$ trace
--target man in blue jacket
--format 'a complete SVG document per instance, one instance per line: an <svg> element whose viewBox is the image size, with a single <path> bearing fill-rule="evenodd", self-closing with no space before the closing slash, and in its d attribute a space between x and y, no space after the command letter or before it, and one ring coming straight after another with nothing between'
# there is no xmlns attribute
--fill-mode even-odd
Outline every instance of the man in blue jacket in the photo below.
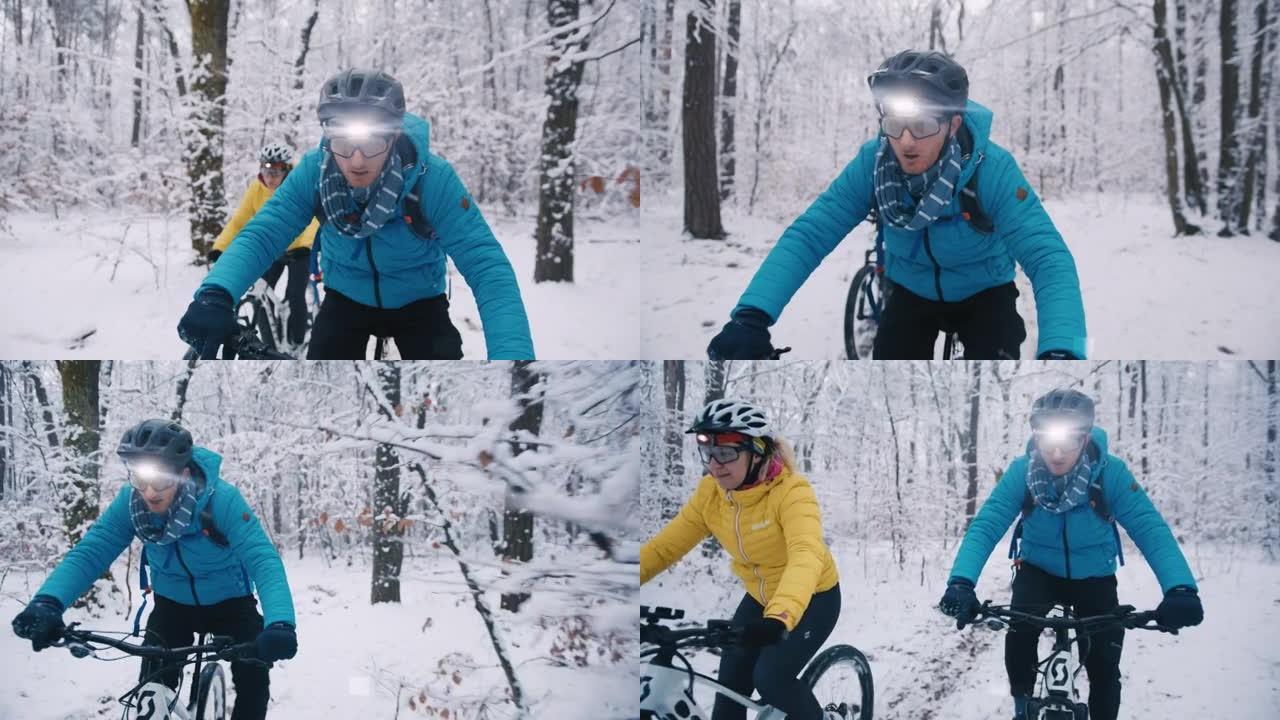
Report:
<svg viewBox="0 0 1280 720"><path fill-rule="evenodd" d="M60 639L64 626L62 615L137 537L142 540L156 602L147 622L146 643L172 648L191 645L197 632L232 636L238 642L256 642L256 658L267 663L294 657L297 649L293 603L282 561L238 489L219 478L220 455L194 445L190 433L173 421L154 419L140 422L124 434L117 450L129 471L131 481L51 573L26 608L11 622L16 635L31 640L34 651L42 650ZM237 698L231 720L259 720L265 716L269 697L269 671L262 665L233 661L231 668ZM176 689L182 668L172 665L160 675L163 683ZM144 661L142 678L160 670ZM262 601L263 616L255 609L254 585Z"/></svg>
<svg viewBox="0 0 1280 720"><path fill-rule="evenodd" d="M206 356L236 331L235 298L239 298L316 216L322 223L315 242L327 294L312 327L308 359L364 359L370 336L393 337L402 359L461 359L461 337L449 319L446 292L446 256L451 257L474 293L482 321L489 359L533 359L534 351L518 284L506 255L451 166L429 151L429 126L425 120L406 112L402 84L382 71L353 69L342 72L323 83L317 111L324 135L319 147L307 152L281 186L227 248L206 277L178 326L179 337Z"/></svg>
<svg viewBox="0 0 1280 720"><path fill-rule="evenodd" d="M1122 551L1116 521L1125 528L1156 575L1165 597L1157 608L1159 624L1175 628L1197 625L1204 619L1196 582L1172 532L1121 459L1108 454L1106 434L1094 425L1094 402L1076 390L1055 390L1034 401L1031 419L1033 434L1026 454L1015 459L973 520L958 551L940 607L962 627L973 621L980 606L973 588L996 543L1021 513L1023 517L1017 551L1011 605L1019 611L1045 615L1054 603L1073 606L1077 616L1103 615L1118 606L1115 556ZM1120 701L1120 658L1125 630L1121 628L1095 634L1084 662L1090 685L1089 714L1095 720L1116 720ZM1022 719L1036 679L1038 629L1013 623L1006 635L1005 662L1015 706L1015 720Z"/></svg>
<svg viewBox="0 0 1280 720"><path fill-rule="evenodd" d="M772 351L768 329L805 280L854 227L875 210L884 242L886 298L873 349L874 359L930 359L940 331L956 331L969 359L1018 359L1026 332L1016 308L1015 260L1031 280L1039 319L1038 357L1042 359L1078 359L1086 357L1086 328L1078 278L1072 255L1009 152L989 140L992 111L968 99L969 82L964 69L944 53L907 50L889 59L868 79L880 116L880 136L865 143L837 178L783 234L731 312L731 319L707 347L711 359L766 359Z"/></svg>

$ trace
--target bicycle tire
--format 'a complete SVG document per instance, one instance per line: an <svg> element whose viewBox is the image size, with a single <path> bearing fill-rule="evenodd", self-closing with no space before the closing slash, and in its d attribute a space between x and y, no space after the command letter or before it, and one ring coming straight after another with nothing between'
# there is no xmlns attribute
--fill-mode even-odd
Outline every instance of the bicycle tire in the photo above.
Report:
<svg viewBox="0 0 1280 720"><path fill-rule="evenodd" d="M265 349L273 352L277 351L279 347L273 326L265 305L255 302L254 329L259 340Z"/></svg>
<svg viewBox="0 0 1280 720"><path fill-rule="evenodd" d="M844 340L847 359L871 359L869 351L860 356L858 352L859 340L863 340L868 350L874 343L874 331L869 338L864 337L865 331L861 333L857 332L859 307L868 297L862 285L875 281L875 266L867 263L854 274L846 299L844 319ZM873 320L869 322L872 330L879 324ZM883 291L880 299L883 303Z"/></svg>
<svg viewBox="0 0 1280 720"><path fill-rule="evenodd" d="M844 720L873 720L874 692L872 673L869 662L862 653L851 645L841 644L827 648L812 659L801 674L800 680L812 689L828 670L839 663L851 663L857 672L860 686L859 693L860 701L856 715L850 716Z"/></svg>
<svg viewBox="0 0 1280 720"><path fill-rule="evenodd" d="M226 720L226 695L225 678L221 665L216 662L211 662L202 669L199 677L200 687L196 705L195 720Z"/></svg>

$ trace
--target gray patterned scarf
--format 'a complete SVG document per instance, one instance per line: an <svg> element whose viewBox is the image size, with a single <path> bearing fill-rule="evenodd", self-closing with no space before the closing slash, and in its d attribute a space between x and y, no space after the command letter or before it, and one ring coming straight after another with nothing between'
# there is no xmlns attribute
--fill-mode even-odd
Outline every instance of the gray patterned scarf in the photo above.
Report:
<svg viewBox="0 0 1280 720"><path fill-rule="evenodd" d="M1061 514L1088 502L1088 489L1091 482L1092 465L1087 449L1081 455L1075 466L1063 476L1054 476L1051 472L1038 451L1033 449L1028 467L1026 483L1034 499L1037 506L1055 514Z"/></svg>
<svg viewBox="0 0 1280 720"><path fill-rule="evenodd" d="M153 513L147 508L140 491L134 488L130 500L130 506L133 526L135 534L144 541L165 545L177 541L194 519L196 502L203 485L194 474L188 480L179 482L175 496L167 511L161 514Z"/></svg>
<svg viewBox="0 0 1280 720"><path fill-rule="evenodd" d="M404 185L401 158L394 141L378 178L369 188L357 189L348 183L337 164L326 142L322 149L320 192L321 202L326 215L342 234L362 239L372 235L386 224L394 215L397 202Z"/></svg>
<svg viewBox="0 0 1280 720"><path fill-rule="evenodd" d="M937 162L920 175L905 175L887 138L882 136L875 160L874 175L874 191L881 219L892 226L913 231L922 229L940 217L955 195L962 168L969 156L963 156L957 136L951 136Z"/></svg>

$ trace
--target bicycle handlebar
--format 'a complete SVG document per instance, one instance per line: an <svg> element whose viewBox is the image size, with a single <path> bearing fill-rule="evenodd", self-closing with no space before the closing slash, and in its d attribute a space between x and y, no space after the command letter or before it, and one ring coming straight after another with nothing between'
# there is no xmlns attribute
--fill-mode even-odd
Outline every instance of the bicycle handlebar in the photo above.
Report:
<svg viewBox="0 0 1280 720"><path fill-rule="evenodd" d="M1156 611L1135 612L1135 607L1131 605L1118 606L1110 613L1101 615L1082 617L1047 617L1012 609L1012 607L992 605L989 599L982 604L975 621L980 623L985 617L999 622L1011 620L1049 629L1068 629L1096 631L1101 626L1116 624L1121 625L1127 629L1151 630L1177 634L1179 629L1158 624Z"/></svg>
<svg viewBox="0 0 1280 720"><path fill-rule="evenodd" d="M251 330L242 328L235 334L228 337L221 346L223 350L222 359L266 360L294 360L294 356L272 350L262 343ZM212 359L217 359L217 347L209 354L198 352L195 348L191 348L184 354L183 359L188 360L198 358L203 360Z"/></svg>
<svg viewBox="0 0 1280 720"><path fill-rule="evenodd" d="M252 642L236 643L231 636L212 636L208 644L173 648L134 644L118 638L76 629L77 623L73 623L62 632L62 637L54 646L65 647L75 656L81 658L91 655L96 649L89 643L96 643L108 646L133 656L163 659L184 659L188 656L199 653L206 653L215 655L220 659L228 661L247 660L256 660L256 644Z"/></svg>

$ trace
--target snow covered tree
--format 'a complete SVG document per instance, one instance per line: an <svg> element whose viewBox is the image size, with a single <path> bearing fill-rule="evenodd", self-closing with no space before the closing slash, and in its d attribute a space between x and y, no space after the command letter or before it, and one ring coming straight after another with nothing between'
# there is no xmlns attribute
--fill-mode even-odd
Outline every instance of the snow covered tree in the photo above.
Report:
<svg viewBox="0 0 1280 720"><path fill-rule="evenodd" d="M719 239L725 236L721 216L717 153L715 104L716 86L716 38L712 23L713 3L709 0L698 0L686 16L686 45L682 119L684 171L684 228L692 237L700 239Z"/></svg>

